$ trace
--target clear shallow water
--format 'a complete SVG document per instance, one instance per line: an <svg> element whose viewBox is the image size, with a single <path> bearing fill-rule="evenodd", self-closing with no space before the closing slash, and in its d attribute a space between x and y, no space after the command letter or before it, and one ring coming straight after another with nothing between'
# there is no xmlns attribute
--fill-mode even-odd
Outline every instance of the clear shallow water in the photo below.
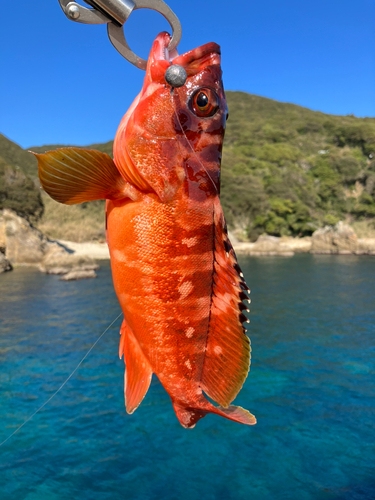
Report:
<svg viewBox="0 0 375 500"><path fill-rule="evenodd" d="M17 434L0 449L0 498L13 500L112 499L189 500L196 499L307 500L314 499L359 500L375 499L375 258L349 256L318 256L303 255L290 258L242 258L240 263L252 291L251 337L253 349L253 360L250 374L236 402L250 410L259 419L256 426L248 427L211 415L200 421L194 430L184 430L178 423L168 396L156 379L140 407L131 417L125 413L123 401L123 361L117 357L120 321L105 335L63 390ZM109 265L104 265L97 280L64 283L33 270L19 269L0 277L0 442L4 439L57 389L101 333L120 311L112 286Z"/></svg>

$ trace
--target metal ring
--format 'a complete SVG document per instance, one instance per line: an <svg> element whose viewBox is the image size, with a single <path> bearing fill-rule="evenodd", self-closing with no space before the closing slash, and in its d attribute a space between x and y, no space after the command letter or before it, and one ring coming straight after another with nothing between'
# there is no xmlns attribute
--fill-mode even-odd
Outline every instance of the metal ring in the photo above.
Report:
<svg viewBox="0 0 375 500"><path fill-rule="evenodd" d="M167 4L162 0L122 0L111 1L112 5L106 5L106 0L84 0L90 5L99 5L102 9L88 8L84 7L71 0L59 0L60 5L68 19L77 22L87 24L108 24L108 35L111 42L118 52L127 60L140 69L146 70L147 64L146 60L136 55L130 48L125 38L123 29L125 21L133 10L140 9L151 9L163 15L170 25L172 29L172 38L168 46L168 50L172 50L176 48L181 40L182 32L180 21ZM119 15L116 15L117 11L115 7L119 7ZM104 14L105 7L110 7ZM111 2L107 0L107 4Z"/></svg>
<svg viewBox="0 0 375 500"><path fill-rule="evenodd" d="M169 23L172 29L172 38L168 46L168 50L172 50L176 48L181 40L182 32L180 21L167 4L162 0L134 0L135 6L133 10L140 9L149 9L157 11L164 16ZM126 59L138 68L146 70L147 64L146 60L136 55L130 48L125 38L123 26L117 26L113 23L108 23L108 35L111 42L118 52Z"/></svg>

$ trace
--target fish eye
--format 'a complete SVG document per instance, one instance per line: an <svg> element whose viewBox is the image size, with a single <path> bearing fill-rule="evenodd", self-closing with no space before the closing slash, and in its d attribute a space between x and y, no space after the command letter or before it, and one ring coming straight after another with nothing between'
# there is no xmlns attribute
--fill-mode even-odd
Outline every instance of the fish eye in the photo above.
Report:
<svg viewBox="0 0 375 500"><path fill-rule="evenodd" d="M199 117L211 117L216 113L219 108L219 99L216 93L212 89L206 88L200 88L191 96L190 102L191 108L195 115Z"/></svg>

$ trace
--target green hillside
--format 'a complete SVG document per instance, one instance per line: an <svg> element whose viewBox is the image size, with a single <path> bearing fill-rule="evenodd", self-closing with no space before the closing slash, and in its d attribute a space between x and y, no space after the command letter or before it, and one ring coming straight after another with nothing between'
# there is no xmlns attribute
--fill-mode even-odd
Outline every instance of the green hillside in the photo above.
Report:
<svg viewBox="0 0 375 500"><path fill-rule="evenodd" d="M23 149L17 144L13 142L9 139L0 133L0 157L9 165L16 169L18 169L31 178L35 178L37 175L37 167L35 158L27 151Z"/></svg>
<svg viewBox="0 0 375 500"><path fill-rule="evenodd" d="M375 181L375 132L375 119L328 115L301 107L239 92L227 92L229 115L222 165L222 201L229 225L241 225L252 239L264 232L275 235L310 235L316 228L325 224L333 224L342 219L356 220L375 217L374 187Z"/></svg>
<svg viewBox="0 0 375 500"><path fill-rule="evenodd" d="M113 157L113 140L105 143L94 143L84 147L90 149L95 149L105 153ZM33 146L29 148L29 150L38 153L43 153L47 151L65 147L68 147L65 145L48 145L44 146ZM34 176L35 174L35 166L37 169L37 165L35 161L34 170ZM82 147L84 146L77 146Z"/></svg>
<svg viewBox="0 0 375 500"><path fill-rule="evenodd" d="M313 111L302 107L240 92L227 92L229 115L223 153L221 198L229 226L245 238L254 239L263 232L274 235L308 235L322 225L335 223L339 220L346 220L353 223L360 221L374 227L375 211L375 118L357 118L353 116L335 116ZM14 144L6 144L0 135L0 155L11 165L17 164L32 177L36 177L36 163L33 157ZM103 144L95 144L88 146L111 154L113 141ZM41 152L58 147L54 145L28 148L36 152ZM83 204L82 210L98 212L98 204L93 205ZM49 210L47 206L46 214L47 220Z"/></svg>
<svg viewBox="0 0 375 500"><path fill-rule="evenodd" d="M41 197L40 189L36 187L34 183L17 164L17 160L13 161L10 156L11 166L4 158L0 156L0 210L4 208L12 209L20 215L32 221L38 220L43 213L43 205ZM15 144L11 143L10 147L6 149L8 151L12 149L17 152L18 147L23 153L24 151ZM22 159L22 153L15 157ZM36 168L32 165L33 169Z"/></svg>

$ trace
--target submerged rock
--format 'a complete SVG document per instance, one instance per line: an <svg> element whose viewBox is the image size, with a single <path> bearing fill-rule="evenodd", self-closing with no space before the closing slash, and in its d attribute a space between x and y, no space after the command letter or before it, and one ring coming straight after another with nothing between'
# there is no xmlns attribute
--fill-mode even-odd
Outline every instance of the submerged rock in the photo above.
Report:
<svg viewBox="0 0 375 500"><path fill-rule="evenodd" d="M78 280L92 278L96 278L97 276L94 270L93 270L74 269L69 272L61 277L59 281L65 281Z"/></svg>

